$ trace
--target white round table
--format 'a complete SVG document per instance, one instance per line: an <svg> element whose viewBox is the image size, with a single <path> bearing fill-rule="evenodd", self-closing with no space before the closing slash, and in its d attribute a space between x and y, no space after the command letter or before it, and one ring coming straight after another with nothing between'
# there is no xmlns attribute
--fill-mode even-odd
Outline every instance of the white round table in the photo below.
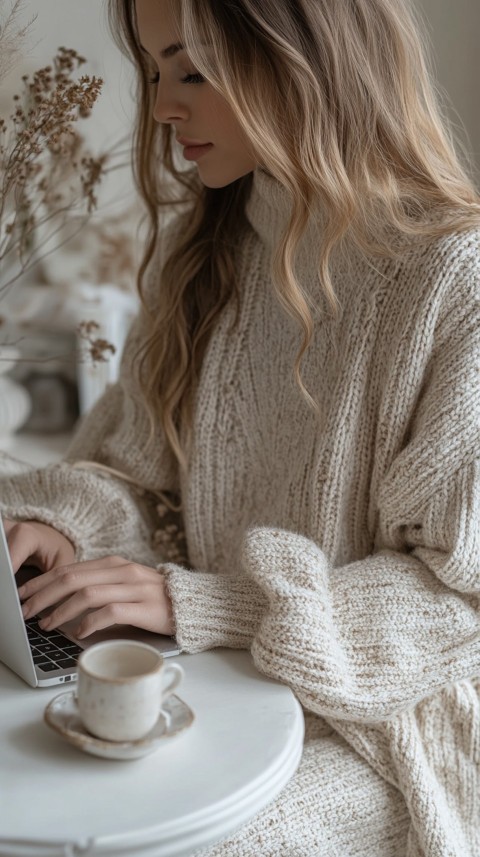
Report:
<svg viewBox="0 0 480 857"><path fill-rule="evenodd" d="M45 705L65 688L32 689L0 664L0 857L96 857L103 854L112 857L184 857L227 836L257 813L277 795L296 770L302 753L304 725L301 707L289 689L258 674L248 652L217 650L196 655L181 655L177 660L185 667L186 677L177 694L193 709L196 719L190 728L147 757L133 761L112 761L87 755L68 744L42 721Z"/></svg>

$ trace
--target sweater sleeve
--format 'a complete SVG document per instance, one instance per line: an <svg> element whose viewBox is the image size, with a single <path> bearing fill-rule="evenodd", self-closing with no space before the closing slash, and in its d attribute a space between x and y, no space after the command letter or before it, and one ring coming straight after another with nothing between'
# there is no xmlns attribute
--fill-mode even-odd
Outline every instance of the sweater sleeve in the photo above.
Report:
<svg viewBox="0 0 480 857"><path fill-rule="evenodd" d="M172 566L167 574L174 602L178 636L184 649L194 651L214 645L250 646L258 670L289 685L306 708L322 716L369 721L382 720L407 708L444 685L480 673L480 605L478 524L480 509L477 467L473 463L447 480L442 495L433 497L424 512L423 545L402 551L383 549L360 561L334 569L319 546L300 534L269 528L257 528L247 532L243 558L245 577L233 583L228 576L190 574ZM450 545L449 550L435 538L436 546L430 540L439 528Z"/></svg>
<svg viewBox="0 0 480 857"><path fill-rule="evenodd" d="M210 583L214 594L210 599L208 575L203 575L200 587L180 569L169 573L179 637L188 651L204 647L209 634L212 644L230 644L235 627L240 628L260 671L289 685L306 708L322 716L361 721L380 721L406 709L443 686L480 673L480 490L478 454L480 399L478 380L479 335L478 306L474 295L470 300L446 309L444 329L440 330L410 427L408 440L386 471L378 495L375 551L369 556L341 567L333 567L320 545L300 534L273 528L255 528L246 534L243 559L244 574L242 594L238 597L228 576ZM225 605L222 616L232 618L229 634L218 620L222 598ZM251 618L247 633L245 602L249 603Z"/></svg>

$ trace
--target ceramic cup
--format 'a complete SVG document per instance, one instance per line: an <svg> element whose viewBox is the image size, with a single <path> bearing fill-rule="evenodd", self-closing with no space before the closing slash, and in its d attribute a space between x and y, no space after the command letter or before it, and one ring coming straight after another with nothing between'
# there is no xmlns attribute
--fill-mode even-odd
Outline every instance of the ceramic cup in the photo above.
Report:
<svg viewBox="0 0 480 857"><path fill-rule="evenodd" d="M124 640L114 640L96 644L81 653L78 664L77 702L80 716L85 728L96 737L110 741L135 741L145 737L155 725L158 719L163 701L172 693L182 680L185 673L179 664L165 664L164 659L153 647L139 642Z"/></svg>

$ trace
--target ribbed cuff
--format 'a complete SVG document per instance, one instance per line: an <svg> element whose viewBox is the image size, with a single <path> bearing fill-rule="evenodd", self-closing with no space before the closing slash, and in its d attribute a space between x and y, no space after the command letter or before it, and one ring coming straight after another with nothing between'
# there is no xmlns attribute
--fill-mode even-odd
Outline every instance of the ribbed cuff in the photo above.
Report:
<svg viewBox="0 0 480 857"><path fill-rule="evenodd" d="M246 576L234 578L229 576L187 570L171 563L158 567L165 576L167 590L172 600L175 625L175 634L178 644L184 652L193 653L216 647L248 649L267 605L266 599L255 582Z"/></svg>

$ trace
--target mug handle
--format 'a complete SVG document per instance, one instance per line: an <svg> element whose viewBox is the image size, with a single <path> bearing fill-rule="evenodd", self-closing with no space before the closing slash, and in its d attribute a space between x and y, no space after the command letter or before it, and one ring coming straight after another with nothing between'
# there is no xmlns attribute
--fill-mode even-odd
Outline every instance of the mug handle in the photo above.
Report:
<svg viewBox="0 0 480 857"><path fill-rule="evenodd" d="M162 688L162 703L167 699L178 686L184 677L184 671L181 665L175 663L173 664L169 664L164 667L163 678L167 677L167 682ZM168 681L168 676L170 676L170 680Z"/></svg>

